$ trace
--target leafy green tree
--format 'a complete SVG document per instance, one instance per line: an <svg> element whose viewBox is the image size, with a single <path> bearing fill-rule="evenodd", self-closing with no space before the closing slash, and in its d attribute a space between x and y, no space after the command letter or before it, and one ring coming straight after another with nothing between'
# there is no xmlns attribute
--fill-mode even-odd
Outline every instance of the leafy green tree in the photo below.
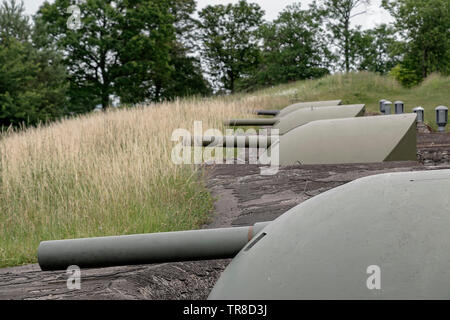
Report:
<svg viewBox="0 0 450 320"><path fill-rule="evenodd" d="M67 114L67 101L66 97L67 83L65 69L61 62L61 58L57 53L34 46L31 40L33 31L28 18L24 13L23 2L18 3L12 0L8 2L4 0L0 8L0 127L31 125L56 119Z"/></svg>
<svg viewBox="0 0 450 320"><path fill-rule="evenodd" d="M123 103L136 103L148 100L157 101L163 98L164 88L170 81L171 67L169 63L169 52L174 38L173 17L169 11L169 2L154 0L88 0L78 4L81 15L81 28L77 30L68 29L67 22L70 15L67 10L71 4L71 0L57 0L52 4L47 2L40 8L36 18L36 24L47 33L49 45L57 45L65 54L64 62L67 66L71 81L70 94L72 103L78 106L78 112L90 111L99 102L103 108L109 107L111 97L119 97Z"/></svg>
<svg viewBox="0 0 450 320"><path fill-rule="evenodd" d="M396 74L401 74L403 79L409 79L403 82L413 83L428 76L432 72L440 72L444 74L450 74L450 19L449 12L450 2L447 0L383 0L383 5L391 14L395 19L394 25L400 36L403 41L403 43L400 49L403 53L403 58L396 70Z"/></svg>
<svg viewBox="0 0 450 320"><path fill-rule="evenodd" d="M18 2L14 0L9 1L3 1L1 5L0 26L0 34L2 41L14 38L20 41L28 40L31 32L31 27L29 23L29 19L24 13L24 6L23 2Z"/></svg>
<svg viewBox="0 0 450 320"><path fill-rule="evenodd" d="M259 5L251 3L242 0L235 4L208 6L199 13L200 19L200 33L199 37L201 42L203 58L205 62L207 71L210 76L220 89L233 92L239 87L239 82L248 77L260 63L260 51L258 45L257 31L262 24L264 12Z"/></svg>
<svg viewBox="0 0 450 320"><path fill-rule="evenodd" d="M395 32L392 27L383 24L371 29L363 31L358 29L354 32L352 41L355 43L355 49L352 53L352 61L354 61L358 70L364 70L383 74L387 74L399 61L399 56L397 48L399 44L395 37Z"/></svg>
<svg viewBox="0 0 450 320"><path fill-rule="evenodd" d="M304 79L320 77L328 73L330 64L333 60L333 54L329 51L326 39L326 33L323 27L323 23L324 13L313 6L306 10L302 10L300 4L295 4L288 7L280 13L278 18L273 22L267 23L260 28L260 33L262 40L262 62L256 71L256 75L248 82L262 86L272 85Z"/></svg>
<svg viewBox="0 0 450 320"><path fill-rule="evenodd" d="M174 25L176 33L176 39L173 44L170 51L170 64L173 68L171 79L168 87L165 91L165 97L169 99L180 97L195 95L200 95L205 96L211 94L211 89L208 82L204 77L200 59L196 54L199 48L197 41L196 29L199 21L193 18L196 8L196 2L193 0L171 0L171 12L175 19Z"/></svg>
<svg viewBox="0 0 450 320"><path fill-rule="evenodd" d="M410 87L414 86L418 84L422 81L422 79L413 69L406 67L405 66L405 61L401 61L398 65L391 69L392 70L388 73L392 76L406 87Z"/></svg>
<svg viewBox="0 0 450 320"><path fill-rule="evenodd" d="M328 27L331 31L333 40L338 49L338 55L343 57L341 64L346 72L349 72L354 64L353 58L355 55L357 34L355 36L355 30L351 28L351 20L358 15L365 13L365 11L362 11L362 6L370 4L370 0L323 0L323 9L327 14L329 21Z"/></svg>
<svg viewBox="0 0 450 320"><path fill-rule="evenodd" d="M194 95L206 96L210 95L212 91L208 82L204 77L203 72L199 58L196 57L189 54L189 50L185 48L182 44L177 42L172 46L170 53L170 64L173 69L171 74L170 81L165 88L164 93L165 98L169 100L178 97L196 96Z"/></svg>
<svg viewBox="0 0 450 320"><path fill-rule="evenodd" d="M196 48L195 41L195 30L198 25L198 21L193 16L196 11L196 0L167 0L170 1L170 12L174 18L174 24L176 35L177 41L183 45L186 49L191 50Z"/></svg>

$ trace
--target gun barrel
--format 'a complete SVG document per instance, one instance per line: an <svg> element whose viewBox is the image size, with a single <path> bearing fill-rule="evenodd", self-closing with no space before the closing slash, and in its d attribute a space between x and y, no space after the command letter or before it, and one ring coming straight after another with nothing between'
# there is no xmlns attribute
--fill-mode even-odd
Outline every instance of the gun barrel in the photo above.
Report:
<svg viewBox="0 0 450 320"><path fill-rule="evenodd" d="M263 135L259 135L249 136L241 135L243 136L206 136L192 137L190 142L190 146L217 147L240 148L261 147L269 147L275 142L279 140L278 136Z"/></svg>
<svg viewBox="0 0 450 320"><path fill-rule="evenodd" d="M271 126L275 125L278 121L277 119L231 119L233 120L228 120L224 121L224 125L229 126Z"/></svg>
<svg viewBox="0 0 450 320"><path fill-rule="evenodd" d="M256 113L257 115L266 116L277 116L280 112L280 110L257 110Z"/></svg>
<svg viewBox="0 0 450 320"><path fill-rule="evenodd" d="M71 265L75 265L84 268L109 267L114 266L146 264L179 261L188 261L232 258L257 234L270 223L264 222L248 227L238 227L232 228L160 233L80 239L51 241L41 242L38 249L38 261L42 270L64 270Z"/></svg>

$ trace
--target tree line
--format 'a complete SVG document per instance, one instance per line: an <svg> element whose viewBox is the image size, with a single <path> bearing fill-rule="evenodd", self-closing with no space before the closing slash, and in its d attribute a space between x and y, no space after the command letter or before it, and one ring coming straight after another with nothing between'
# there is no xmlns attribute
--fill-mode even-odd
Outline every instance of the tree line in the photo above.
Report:
<svg viewBox="0 0 450 320"><path fill-rule="evenodd" d="M73 2L69 0L56 0L52 3L45 2L31 20L25 13L23 3L16 0L3 0L0 10L0 127L33 125L67 116L90 112L99 105L106 109L115 101L127 105L168 100L195 95L204 96L250 90L298 80L316 78L338 71L346 72L365 70L382 74L390 73L406 86L416 85L434 71L449 74L450 36L449 0L383 0L383 7L388 10L394 19L394 23L380 25L368 30L352 26L353 18L364 13L370 0L317 0L307 7L296 4L286 7L274 21L264 21L264 12L258 4L243 0L235 4L208 6L198 12L195 0L88 0ZM68 8L75 4L79 10L77 28L70 28L69 21L75 17Z"/></svg>

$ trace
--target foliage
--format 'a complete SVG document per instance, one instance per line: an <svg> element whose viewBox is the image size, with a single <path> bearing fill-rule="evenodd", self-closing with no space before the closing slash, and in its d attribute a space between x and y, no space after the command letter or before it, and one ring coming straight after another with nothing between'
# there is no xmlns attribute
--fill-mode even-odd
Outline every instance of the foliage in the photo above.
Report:
<svg viewBox="0 0 450 320"><path fill-rule="evenodd" d="M259 33L262 39L262 53L261 64L256 70L255 74L248 82L248 87L273 85L297 80L320 77L329 73L329 69L330 63L333 59L332 55L327 46L325 36L325 31L323 27L323 12L312 6L307 10L302 10L300 4L296 4L286 8L274 22L264 24L260 29Z"/></svg>
<svg viewBox="0 0 450 320"><path fill-rule="evenodd" d="M176 33L176 40L172 46L170 53L170 63L173 67L173 71L171 76L171 80L165 93L166 98L171 99L177 97L182 97L196 95L206 96L212 93L209 83L204 77L200 59L196 54L198 47L196 36L196 28L199 21L193 18L196 8L196 2L193 0L172 0L171 8L171 12L175 19L174 25Z"/></svg>
<svg viewBox="0 0 450 320"><path fill-rule="evenodd" d="M337 56L341 57L340 62L341 67L348 73L354 66L354 59L356 47L356 40L355 31L351 27L351 20L355 17L366 12L364 11L355 12L357 9L362 10L361 6L369 4L371 0L323 0L323 5L322 9L326 14L328 18L328 27L331 33L331 39L338 49Z"/></svg>
<svg viewBox="0 0 450 320"><path fill-rule="evenodd" d="M27 18L24 14L23 3L18 4L13 0L9 2L4 1L0 8L0 128L23 125L35 125L39 123L57 119L67 113L67 102L66 95L67 87L66 74L59 55L51 51L43 50L34 46L31 41L32 29Z"/></svg>
<svg viewBox="0 0 450 320"><path fill-rule="evenodd" d="M406 67L401 63L400 63L391 69L390 73L395 79L401 83L406 87L411 87L416 85L419 84L422 79L418 75L415 71Z"/></svg>
<svg viewBox="0 0 450 320"><path fill-rule="evenodd" d="M81 28L77 30L68 29L67 25L68 15L66 11L71 4L69 0L56 0L53 4L45 3L40 9L35 21L46 31L51 44L56 44L65 54L65 63L69 71L71 83L71 99L74 104L83 106L90 111L98 102L105 108L109 107L111 97L118 96L125 103L135 103L147 100L160 100L163 95L164 86L170 79L171 68L169 64L169 57L170 45L174 38L173 17L169 12L168 2L149 0L144 1L128 0L113 1L109 0L89 0L79 4L81 15Z"/></svg>
<svg viewBox="0 0 450 320"><path fill-rule="evenodd" d="M362 31L358 30L354 31L353 40L355 43L355 49L352 56L352 60L355 61L356 69L374 72L382 74L386 74L398 63L400 58L396 50L399 43L396 39L394 29L386 24L382 24L372 29Z"/></svg>
<svg viewBox="0 0 450 320"><path fill-rule="evenodd" d="M198 95L203 96L250 90L303 79L318 78L335 71L367 71L391 75L405 86L415 86L432 73L450 74L450 24L448 0L383 0L383 5L396 20L392 25L380 25L370 30L362 30L360 26L352 27L353 18L363 13L370 0L314 0L305 10L298 3L285 8L273 22L264 22L264 12L259 5L242 0L234 4L209 6L200 11L196 19L196 0L89 0L77 2L81 13L81 28L75 31L68 28L70 0L58 0L42 5L31 24L24 14L23 5L14 0L4 0L0 12L0 126L34 125L42 121L54 120L64 116L89 112L100 104L105 109L114 101L129 106L149 102L157 102Z"/></svg>
<svg viewBox="0 0 450 320"><path fill-rule="evenodd" d="M257 34L258 28L262 25L264 13L258 5L242 0L235 4L208 6L199 12L200 20L200 33L199 37L201 41L203 58L206 65L207 71L219 89L234 92L238 86L240 81L246 78L258 67L260 60L260 53Z"/></svg>
<svg viewBox="0 0 450 320"><path fill-rule="evenodd" d="M399 49L403 57L401 66L395 70L396 74L402 74L399 79L406 84L414 83L417 79L421 80L425 78L433 72L439 72L443 74L450 74L450 23L449 8L450 2L446 0L383 0L383 5L391 14L395 19L394 26L403 41L402 45Z"/></svg>

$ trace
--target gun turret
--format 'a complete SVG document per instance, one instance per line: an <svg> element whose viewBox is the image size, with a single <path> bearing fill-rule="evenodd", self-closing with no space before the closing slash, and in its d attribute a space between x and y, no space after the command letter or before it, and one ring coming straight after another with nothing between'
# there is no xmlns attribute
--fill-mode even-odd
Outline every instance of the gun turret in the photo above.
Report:
<svg viewBox="0 0 450 320"><path fill-rule="evenodd" d="M271 126L275 129L279 129L279 134L282 135L293 129L306 124L310 122L318 120L347 118L360 117L365 114L365 104L357 104L355 105L325 107L317 107L303 108L288 114L288 115L278 117L270 119L236 119L224 121L224 125L229 126Z"/></svg>
<svg viewBox="0 0 450 320"><path fill-rule="evenodd" d="M361 163L375 163L389 161L417 161L417 151L415 114L402 114L382 117L377 116L313 121L298 127L280 136L236 136L214 137L194 137L190 142L196 145L215 147L241 148L256 147L268 147L263 156L279 154L279 165L314 164L338 164Z"/></svg>
<svg viewBox="0 0 450 320"><path fill-rule="evenodd" d="M449 299L450 272L447 272L450 259L450 225L449 210L450 170L392 173L361 178L323 193L304 202L285 213L270 224L234 258L223 273L210 294L209 299L229 300L243 300L288 299L292 300L341 299L387 299Z"/></svg>

